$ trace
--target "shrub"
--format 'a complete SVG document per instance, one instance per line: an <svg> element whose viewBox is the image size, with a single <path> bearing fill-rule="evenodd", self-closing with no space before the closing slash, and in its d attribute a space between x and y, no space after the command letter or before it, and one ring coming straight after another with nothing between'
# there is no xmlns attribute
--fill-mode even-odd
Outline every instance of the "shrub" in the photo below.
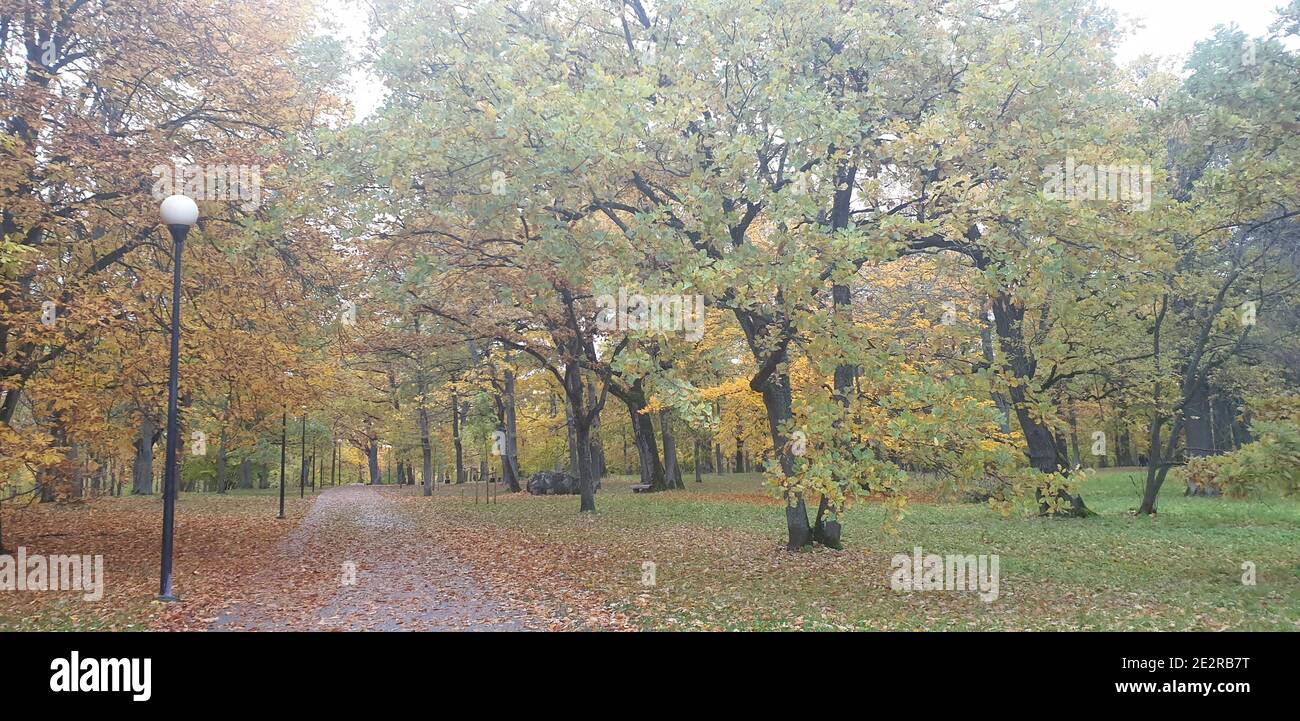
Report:
<svg viewBox="0 0 1300 721"><path fill-rule="evenodd" d="M1278 490L1287 495L1300 494L1300 424L1287 420L1257 421L1252 428L1258 439L1235 451L1220 456L1192 458L1181 471L1188 488L1187 495L1226 495L1239 498L1255 495L1264 490Z"/></svg>

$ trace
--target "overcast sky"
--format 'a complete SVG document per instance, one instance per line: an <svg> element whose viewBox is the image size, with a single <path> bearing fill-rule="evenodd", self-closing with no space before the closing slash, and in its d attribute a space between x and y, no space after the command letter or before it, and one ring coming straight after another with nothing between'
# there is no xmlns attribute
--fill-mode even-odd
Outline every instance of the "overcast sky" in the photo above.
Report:
<svg viewBox="0 0 1300 721"><path fill-rule="evenodd" d="M1144 25L1119 48L1116 58L1123 63L1143 54L1164 55L1187 54L1196 41L1208 37L1215 25L1235 23L1251 36L1263 34L1274 15L1273 9L1282 4L1284 0L1101 0L1105 4L1123 15L1141 21ZM368 16L354 0L321 0L323 17L332 19L355 46L359 46L368 28ZM379 83L362 72L353 73L351 97L359 118L364 117L381 101L383 91Z"/></svg>

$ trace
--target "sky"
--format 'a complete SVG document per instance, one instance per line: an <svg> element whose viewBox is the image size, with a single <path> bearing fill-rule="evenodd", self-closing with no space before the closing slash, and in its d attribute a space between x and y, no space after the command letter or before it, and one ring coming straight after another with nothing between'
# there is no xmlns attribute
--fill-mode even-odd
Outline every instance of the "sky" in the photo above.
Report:
<svg viewBox="0 0 1300 721"><path fill-rule="evenodd" d="M1195 42L1209 36L1216 25L1234 23L1248 34L1254 36L1263 34L1274 15L1273 9L1286 0L1100 0L1123 16L1142 22L1143 27L1125 41L1117 51L1117 61L1124 63L1143 54L1162 55L1179 55L1189 53ZM368 28L368 17L362 6L353 0L321 0L321 17L332 19L353 48L354 57L358 57ZM380 84L361 69L352 74L350 97L355 107L357 119L362 119L382 101L383 90Z"/></svg>
<svg viewBox="0 0 1300 721"><path fill-rule="evenodd" d="M1263 35L1275 14L1272 9L1284 4L1284 0L1103 0L1103 4L1123 15L1142 21L1145 27L1131 37L1119 48L1117 59L1123 63L1144 54L1161 55L1187 54L1197 40L1208 37L1216 25L1235 23L1250 36Z"/></svg>

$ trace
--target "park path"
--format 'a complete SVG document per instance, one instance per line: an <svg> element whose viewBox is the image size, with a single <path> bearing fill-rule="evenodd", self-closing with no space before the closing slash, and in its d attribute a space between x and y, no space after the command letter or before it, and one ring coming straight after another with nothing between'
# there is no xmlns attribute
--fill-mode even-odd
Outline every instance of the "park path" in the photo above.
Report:
<svg viewBox="0 0 1300 721"><path fill-rule="evenodd" d="M544 622L473 579L464 564L440 551L416 521L404 514L400 499L379 487L352 485L323 490L299 526L281 543L273 563L254 571L248 581L256 590L255 595L216 617L212 630L293 630L348 631L371 630L526 630L545 627Z"/></svg>

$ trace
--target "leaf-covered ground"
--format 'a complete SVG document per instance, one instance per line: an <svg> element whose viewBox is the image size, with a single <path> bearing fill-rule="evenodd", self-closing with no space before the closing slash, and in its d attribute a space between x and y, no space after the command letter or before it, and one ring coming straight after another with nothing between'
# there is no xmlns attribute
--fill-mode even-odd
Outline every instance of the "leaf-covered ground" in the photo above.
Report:
<svg viewBox="0 0 1300 721"><path fill-rule="evenodd" d="M343 487L289 505L289 521L275 521L275 497L266 494L182 495L177 532L177 604L156 604L160 504L157 499L127 498L4 510L5 547L26 546L29 553L104 553L109 584L104 602L88 603L75 594L0 592L0 629L454 629L1143 629L1300 629L1300 504L1295 500L1186 499L1168 487L1156 518L1130 516L1137 497L1133 473L1109 472L1091 480L1083 493L1099 517L1083 520L1004 518L979 505L939 502L933 489L923 489L895 534L884 530L885 511L869 504L852 509L845 518L844 550L782 551L783 517L754 476L709 477L683 491L646 495L631 494L629 479L606 479L595 516L578 516L576 498L500 494L490 505L469 486L439 486L433 498L422 497L419 487ZM898 592L890 589L891 558L920 546L926 553L999 554L999 597L989 604L966 592ZM1256 567L1257 585L1242 584L1242 563ZM655 585L643 585L643 563L654 563ZM348 562L356 565L356 585L342 581Z"/></svg>
<svg viewBox="0 0 1300 721"><path fill-rule="evenodd" d="M177 507L174 566L174 590L185 602L172 607L158 603L162 504L159 497L100 498L90 502L62 504L3 504L3 545L10 554L21 545L30 554L103 554L105 589L102 601L86 602L78 592L34 592L0 591L0 630L72 629L85 630L142 630L163 625L183 611L196 617L211 613L213 608L244 598L250 590L245 582L254 570L269 563L282 539L294 528L313 500L287 499L285 522L276 520L278 500L265 492L254 495L225 496L183 493Z"/></svg>
<svg viewBox="0 0 1300 721"><path fill-rule="evenodd" d="M846 514L843 552L824 549L792 555L782 550L783 515L762 492L757 476L709 477L685 490L653 495L631 494L629 479L607 480L598 496L596 517L578 517L574 497L499 496L499 503L487 505L444 485L435 499L409 498L443 534L442 543L496 584L601 603L599 611L589 610L593 626L610 619L614 626L653 629L1045 629L1231 629L1300 630L1300 504L1293 500L1185 499L1173 484L1162 493L1160 515L1152 519L1130 515L1138 500L1135 473L1106 472L1083 488L1088 504L1101 515L1085 520L1003 518L981 505L925 502L913 505L895 535L884 530L884 510L868 505ZM964 592L897 592L890 588L891 559L920 545L925 553L999 554L999 597L990 604ZM1242 585L1242 563L1255 563L1257 585ZM643 562L655 563L655 586L643 586ZM916 496L933 501L936 494L924 490Z"/></svg>

